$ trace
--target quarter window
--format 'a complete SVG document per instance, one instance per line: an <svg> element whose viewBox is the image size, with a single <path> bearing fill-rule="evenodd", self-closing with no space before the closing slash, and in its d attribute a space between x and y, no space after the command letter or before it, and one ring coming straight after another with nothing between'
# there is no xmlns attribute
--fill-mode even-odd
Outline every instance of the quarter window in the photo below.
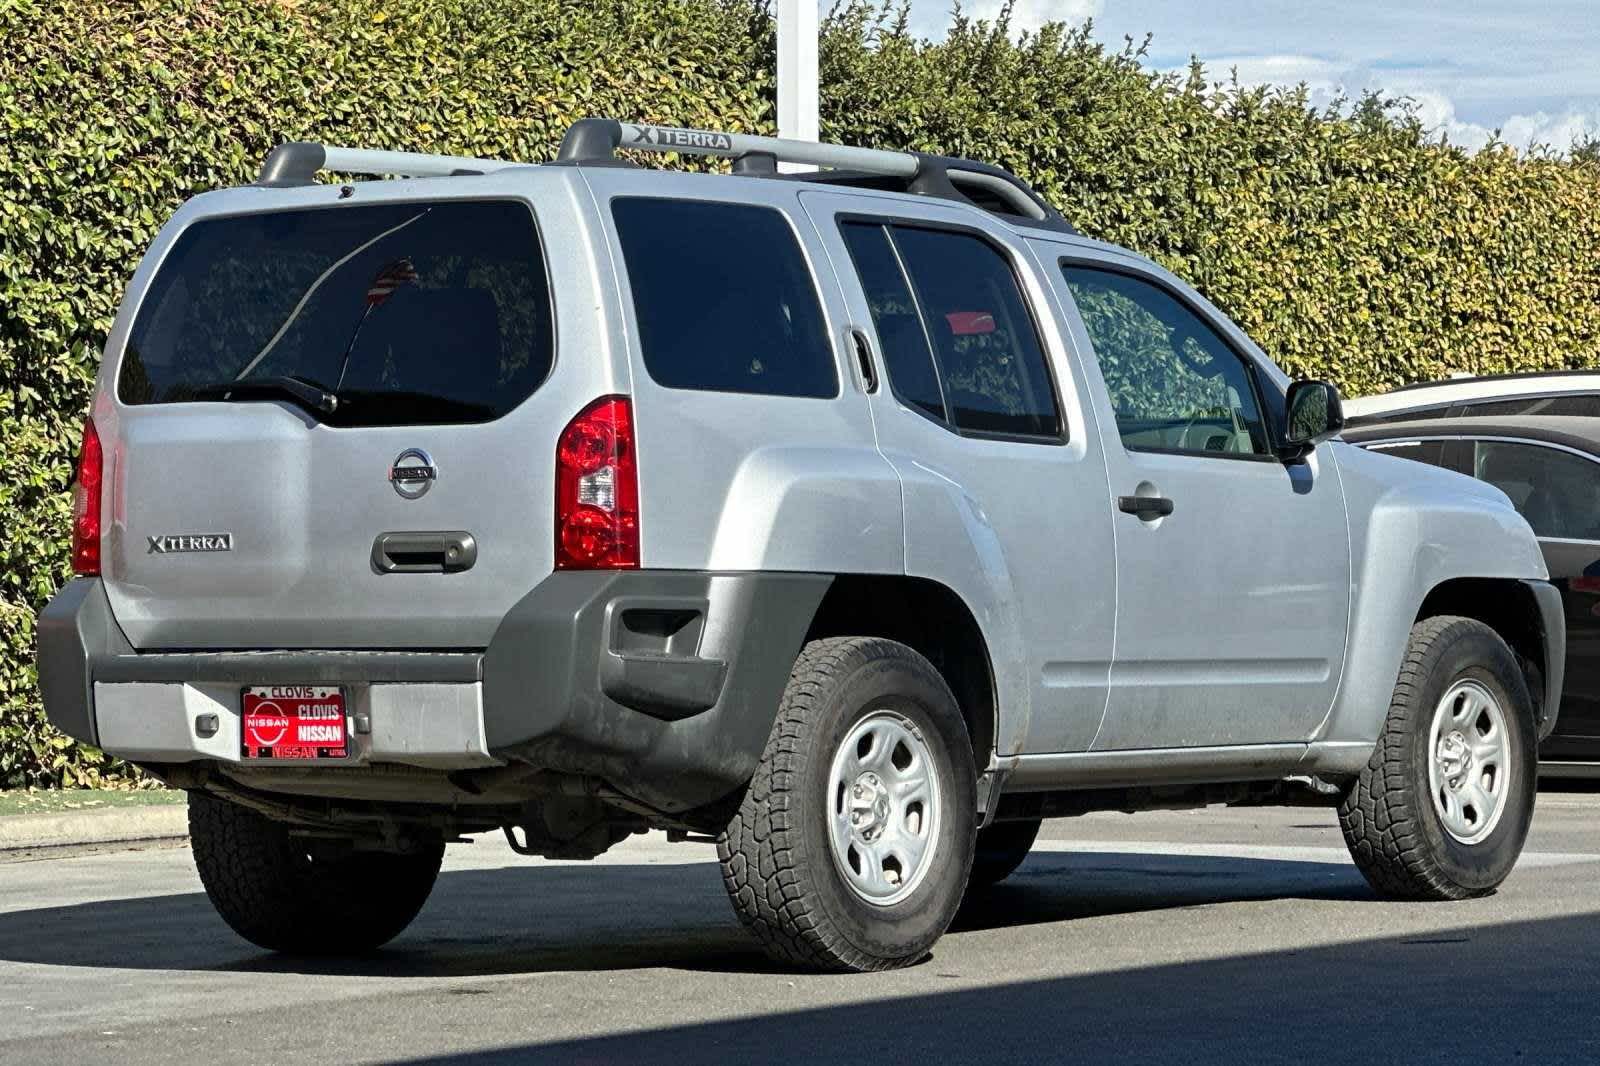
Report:
<svg viewBox="0 0 1600 1066"><path fill-rule="evenodd" d="M962 432L1060 441L1062 430L1056 398L1037 330L1011 267L1002 254L984 240L971 234L906 225L845 223L843 233L870 304L890 386L903 403Z"/></svg>
<svg viewBox="0 0 1600 1066"><path fill-rule="evenodd" d="M760 206L657 198L620 198L612 209L631 287L644 363L652 379L669 388L821 398L838 395L837 369L816 289L793 230L780 211Z"/></svg>
<svg viewBox="0 0 1600 1066"><path fill-rule="evenodd" d="M1600 464L1563 450L1530 444L1481 440L1473 442L1473 472L1477 477L1504 491L1538 536L1563 539L1600 540Z"/></svg>
<svg viewBox="0 0 1600 1066"><path fill-rule="evenodd" d="M924 325L887 230L878 224L846 224L842 231L868 300L890 389L903 403L937 420L947 421L944 399Z"/></svg>
<svg viewBox="0 0 1600 1066"><path fill-rule="evenodd" d="M1062 269L1092 344L1112 402L1121 439L1128 450L1225 455L1270 455L1270 450L1250 367L1210 326L1163 288L1120 272L1068 265Z"/></svg>

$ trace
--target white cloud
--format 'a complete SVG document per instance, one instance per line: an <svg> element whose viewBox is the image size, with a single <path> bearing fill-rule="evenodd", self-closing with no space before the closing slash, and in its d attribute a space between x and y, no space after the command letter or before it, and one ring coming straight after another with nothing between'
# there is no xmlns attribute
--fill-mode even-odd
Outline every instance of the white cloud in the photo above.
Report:
<svg viewBox="0 0 1600 1066"><path fill-rule="evenodd" d="M1277 55L1258 55L1226 56L1204 61L1214 80L1235 70L1241 83L1247 85L1266 83L1291 86L1304 82L1315 91L1333 91L1339 86L1348 70L1342 65L1330 60L1304 55L1281 54Z"/></svg>
<svg viewBox="0 0 1600 1066"><path fill-rule="evenodd" d="M1236 72L1241 85L1270 84L1291 87L1303 84L1308 88L1312 104L1320 106L1340 97L1352 100L1367 90L1380 90L1386 97L1409 98L1419 120L1429 131L1446 135L1451 143L1476 151L1493 141L1497 127L1463 119L1453 98L1445 92L1428 86L1425 74L1378 72L1361 66L1309 55L1282 54L1225 56L1205 61L1209 77L1214 81L1224 80ZM1500 141L1522 151L1540 145L1563 153L1583 135L1600 132L1600 108L1592 110L1570 107L1554 113L1542 110L1512 114L1498 123Z"/></svg>
<svg viewBox="0 0 1600 1066"><path fill-rule="evenodd" d="M1013 5L1010 26L1013 31L1036 30L1046 22L1078 23L1101 14L1105 6L1104 0L1018 0ZM1004 0L977 0L963 5L963 10L972 18L993 21L1005 6Z"/></svg>
<svg viewBox="0 0 1600 1066"><path fill-rule="evenodd" d="M1507 143L1520 147L1541 143L1565 151L1575 134L1600 131L1600 18L1595 17L1596 0L1344 0L1333 3L1289 3L1279 0L1019 0L1014 17L1015 29L1033 28L1051 18L1074 22L1093 16L1097 38L1113 47L1154 34L1147 62L1158 69L1183 68L1192 54L1201 58L1214 80L1225 80L1234 66L1245 84L1309 85L1315 104L1375 88L1387 96L1412 96L1429 123L1463 146L1485 144L1497 127ZM953 0L912 0L912 29L936 39L945 32ZM1001 7L1000 0L961 0L970 16L992 18Z"/></svg>

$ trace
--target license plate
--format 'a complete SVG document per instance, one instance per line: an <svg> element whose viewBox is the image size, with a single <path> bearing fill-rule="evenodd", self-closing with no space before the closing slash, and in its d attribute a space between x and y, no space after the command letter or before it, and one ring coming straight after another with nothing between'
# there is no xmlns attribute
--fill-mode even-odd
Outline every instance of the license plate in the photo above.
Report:
<svg viewBox="0 0 1600 1066"><path fill-rule="evenodd" d="M344 692L336 686L281 686L246 687L242 692L241 751L243 759L287 761L346 759L349 754Z"/></svg>

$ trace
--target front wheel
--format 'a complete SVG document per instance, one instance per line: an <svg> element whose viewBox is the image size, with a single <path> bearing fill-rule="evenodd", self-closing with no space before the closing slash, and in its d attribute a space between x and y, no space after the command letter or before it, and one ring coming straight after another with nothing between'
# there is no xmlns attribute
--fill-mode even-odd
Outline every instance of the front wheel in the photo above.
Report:
<svg viewBox="0 0 1600 1066"><path fill-rule="evenodd" d="M963 897L974 846L976 785L972 749L961 713L945 681L927 660L906 646L878 638L832 638L808 643L794 666L768 744L740 807L719 840L719 857L734 910L771 957L787 964L826 970L880 970L908 965L923 958L952 921Z"/></svg>
<svg viewBox="0 0 1600 1066"><path fill-rule="evenodd" d="M1414 626L1384 727L1369 762L1343 798L1339 811L1341 828L1357 866L1380 893L1393 898L1419 900L1463 899L1490 893L1509 875L1521 852L1533 815L1537 781L1537 757L1533 707L1525 681L1511 650L1494 631L1477 620L1441 615Z"/></svg>

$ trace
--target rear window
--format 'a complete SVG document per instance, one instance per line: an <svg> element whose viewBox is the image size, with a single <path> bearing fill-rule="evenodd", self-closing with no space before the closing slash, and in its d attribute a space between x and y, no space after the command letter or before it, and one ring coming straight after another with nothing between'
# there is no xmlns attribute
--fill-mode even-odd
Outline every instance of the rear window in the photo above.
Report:
<svg viewBox="0 0 1600 1066"><path fill-rule="evenodd" d="M817 292L797 239L781 211L750 205L656 198L618 198L612 210L630 282L644 364L652 379L669 388L821 398L837 396L839 387L834 357Z"/></svg>
<svg viewBox="0 0 1600 1066"><path fill-rule="evenodd" d="M274 398L271 382L298 382L336 397L317 417L334 425L482 422L501 416L525 400L549 374L553 357L552 314L545 268L531 212L520 202L476 201L310 209L211 219L194 223L178 237L142 302L124 352L117 389L121 402L134 405L207 400Z"/></svg>

